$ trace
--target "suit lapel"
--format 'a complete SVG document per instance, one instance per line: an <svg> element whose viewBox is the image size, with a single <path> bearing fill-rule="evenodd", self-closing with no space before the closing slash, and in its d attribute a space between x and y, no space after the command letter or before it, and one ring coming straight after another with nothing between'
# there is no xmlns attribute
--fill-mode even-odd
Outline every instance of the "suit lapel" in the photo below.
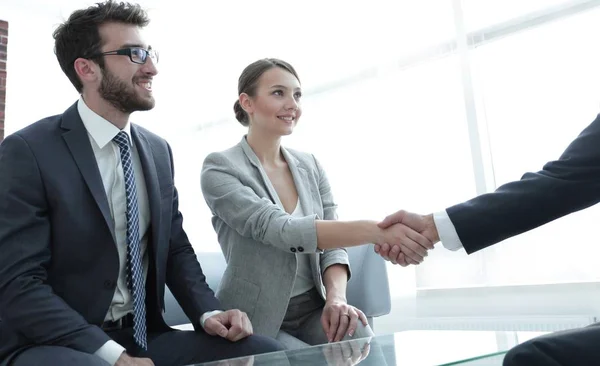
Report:
<svg viewBox="0 0 600 366"><path fill-rule="evenodd" d="M102 181L96 160L90 143L88 134L77 110L77 103L74 103L63 115L60 127L66 130L62 135L84 180L101 212L115 242L116 243L113 218L110 213L108 202Z"/></svg>
<svg viewBox="0 0 600 366"><path fill-rule="evenodd" d="M152 238L152 242L154 253L158 253L158 245L161 213L160 200L160 192L157 171L152 152L151 146L141 130L136 126L132 124L131 129L132 138L137 149L142 167L147 188L148 197L151 216Z"/></svg>

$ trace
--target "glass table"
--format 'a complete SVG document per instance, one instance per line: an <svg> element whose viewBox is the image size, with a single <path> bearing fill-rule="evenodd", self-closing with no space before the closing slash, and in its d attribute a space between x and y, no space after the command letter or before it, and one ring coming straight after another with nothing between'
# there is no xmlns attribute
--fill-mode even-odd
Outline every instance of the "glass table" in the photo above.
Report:
<svg viewBox="0 0 600 366"><path fill-rule="evenodd" d="M501 365L506 352L515 345L540 334L532 332L459 331L445 330L400 331L393 334L315 346L302 349L291 350L200 364L196 366L268 366L321 365L334 366L371 365L375 366L434 365L451 365L484 366Z"/></svg>

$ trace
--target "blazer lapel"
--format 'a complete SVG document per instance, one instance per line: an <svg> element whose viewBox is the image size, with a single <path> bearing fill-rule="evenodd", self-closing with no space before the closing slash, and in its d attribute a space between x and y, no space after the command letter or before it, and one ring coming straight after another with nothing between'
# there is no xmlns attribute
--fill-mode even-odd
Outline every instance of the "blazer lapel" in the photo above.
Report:
<svg viewBox="0 0 600 366"><path fill-rule="evenodd" d="M258 158L252 149L247 142L245 135L240 143L240 144L245 154L251 163L257 168L261 175L265 187L270 196L272 201L278 206L283 209L283 205L276 191L261 164Z"/></svg>
<svg viewBox="0 0 600 366"><path fill-rule="evenodd" d="M307 169L287 150L285 148L281 147L282 152L292 174L295 186L298 193L300 203L304 211L305 215L313 214L313 194L314 196L313 188L310 182ZM241 140L240 145L251 163L259 170L265 186L273 202L283 209L283 205L275 189L271 183L258 158L252 149L248 144L245 136Z"/></svg>
<svg viewBox="0 0 600 366"><path fill-rule="evenodd" d="M293 177L303 211L305 216L315 214L319 215L313 208L313 202L315 202L315 198L318 194L318 187L314 186L309 178L308 171L306 167L286 149L281 147L283 154L287 162ZM320 256L317 254L311 254L310 259L313 281L315 284L320 295L325 299L325 292L323 283L321 278L320 263ZM317 218L322 219L322 217Z"/></svg>
<svg viewBox="0 0 600 366"><path fill-rule="evenodd" d="M62 115L61 128L67 130L62 135L85 181L95 201L99 208L110 231L113 239L116 243L114 224L110 211L106 195L98 167L89 139L89 137L77 110L77 103L75 103Z"/></svg>
<svg viewBox="0 0 600 366"><path fill-rule="evenodd" d="M313 186L309 178L308 172L301 162L294 157L287 149L281 147L281 149L292 174L301 205L305 215L310 215L314 213L313 206Z"/></svg>
<svg viewBox="0 0 600 366"><path fill-rule="evenodd" d="M131 129L132 138L137 149L142 167L147 188L149 204L151 216L152 238L152 242L154 253L158 253L158 245L161 214L159 185L157 171L150 145L143 133L136 126L132 124Z"/></svg>

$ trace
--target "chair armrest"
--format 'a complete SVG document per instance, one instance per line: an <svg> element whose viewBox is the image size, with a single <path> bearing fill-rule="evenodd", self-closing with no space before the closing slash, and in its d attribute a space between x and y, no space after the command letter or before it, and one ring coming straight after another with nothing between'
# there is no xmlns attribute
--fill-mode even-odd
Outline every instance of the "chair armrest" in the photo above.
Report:
<svg viewBox="0 0 600 366"><path fill-rule="evenodd" d="M347 286L347 295L348 303L358 308L364 312L367 317L375 317L389 314L391 310L391 303L387 270L385 260L373 251L373 244L347 248L347 250L353 274Z"/></svg>
<svg viewBox="0 0 600 366"><path fill-rule="evenodd" d="M201 252L196 254L206 279L207 283L212 290L216 292L226 267L226 262L222 252ZM185 314L169 289L165 288L165 313L162 315L168 326L176 326L190 323L189 319Z"/></svg>

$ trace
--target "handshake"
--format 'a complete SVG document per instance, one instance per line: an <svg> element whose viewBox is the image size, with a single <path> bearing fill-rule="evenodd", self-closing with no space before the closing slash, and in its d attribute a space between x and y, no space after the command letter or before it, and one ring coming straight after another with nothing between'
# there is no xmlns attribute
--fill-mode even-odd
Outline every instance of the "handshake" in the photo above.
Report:
<svg viewBox="0 0 600 366"><path fill-rule="evenodd" d="M404 267L411 264L416 265L420 264L427 255L429 249L433 249L435 244L440 241L438 232L432 214L424 216L402 210L388 216L384 220L377 224L382 231L382 235L375 244L375 252L394 264L398 264Z"/></svg>

